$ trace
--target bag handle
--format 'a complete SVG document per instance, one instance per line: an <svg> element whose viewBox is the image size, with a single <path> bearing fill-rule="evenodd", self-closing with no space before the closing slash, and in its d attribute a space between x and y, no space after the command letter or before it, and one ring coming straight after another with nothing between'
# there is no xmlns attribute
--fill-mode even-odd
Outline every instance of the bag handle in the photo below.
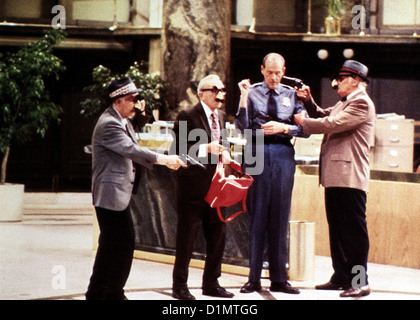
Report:
<svg viewBox="0 0 420 320"><path fill-rule="evenodd" d="M242 170L242 166L236 161L232 159L231 159L229 163L224 163L222 157L220 157L218 164L220 166L223 168L226 166L224 165L229 165L232 169L240 173L241 174L243 174Z"/></svg>
<svg viewBox="0 0 420 320"><path fill-rule="evenodd" d="M233 169L241 174L243 173L242 170L242 168L240 164L234 160L232 159L229 164L231 167Z"/></svg>
<svg viewBox="0 0 420 320"><path fill-rule="evenodd" d="M240 214L246 212L246 200L247 194L245 194L242 200L242 210L240 210L234 213L226 219L223 216L221 212L221 208L220 207L216 207L219 218L221 221L226 223L230 222L234 219ZM234 160L233 159L228 163L223 163L223 159L224 158L220 157L218 165L218 168L221 168L220 172L222 180L225 176L224 171L224 167L226 164L232 167L232 169L233 169L241 174L242 174L242 168L240 164Z"/></svg>
<svg viewBox="0 0 420 320"><path fill-rule="evenodd" d="M246 212L246 194L245 194L242 200L242 210L240 210L236 212L230 216L226 219L222 216L221 209L220 207L217 207L217 212L220 220L223 222L227 223L231 221L236 218L239 214Z"/></svg>

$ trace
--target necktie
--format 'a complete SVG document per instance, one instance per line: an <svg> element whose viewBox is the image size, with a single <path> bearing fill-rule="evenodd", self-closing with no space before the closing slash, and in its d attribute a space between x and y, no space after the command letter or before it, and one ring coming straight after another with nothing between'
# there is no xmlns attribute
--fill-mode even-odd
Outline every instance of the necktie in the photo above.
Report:
<svg viewBox="0 0 420 320"><path fill-rule="evenodd" d="M214 140L219 141L220 137L219 129L217 123L217 117L214 112L210 114L211 122L211 140L214 141Z"/></svg>
<svg viewBox="0 0 420 320"><path fill-rule="evenodd" d="M268 108L268 114L271 119L272 117L272 120L278 120L277 113L277 103L274 96L274 90L270 90L269 95L267 106Z"/></svg>

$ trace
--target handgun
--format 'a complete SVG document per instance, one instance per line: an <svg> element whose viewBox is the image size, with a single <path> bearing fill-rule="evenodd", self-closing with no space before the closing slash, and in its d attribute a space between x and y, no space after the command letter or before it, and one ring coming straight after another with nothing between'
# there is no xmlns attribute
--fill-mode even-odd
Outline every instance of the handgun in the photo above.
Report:
<svg viewBox="0 0 420 320"><path fill-rule="evenodd" d="M303 81L301 79L284 76L282 78L282 83L290 86L294 88L296 87L300 88L299 89L303 87L304 85Z"/></svg>
<svg viewBox="0 0 420 320"><path fill-rule="evenodd" d="M181 160L188 164L189 165L195 165L203 169L207 169L206 168L203 164L186 154L181 154L180 156Z"/></svg>

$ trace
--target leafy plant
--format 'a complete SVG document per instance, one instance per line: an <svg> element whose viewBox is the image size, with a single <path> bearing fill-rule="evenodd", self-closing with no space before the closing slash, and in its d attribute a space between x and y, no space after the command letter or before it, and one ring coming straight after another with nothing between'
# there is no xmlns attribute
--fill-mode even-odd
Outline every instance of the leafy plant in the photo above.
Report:
<svg viewBox="0 0 420 320"><path fill-rule="evenodd" d="M334 18L341 18L344 14L345 1L343 0L326 0L325 3L327 7L329 15Z"/></svg>
<svg viewBox="0 0 420 320"><path fill-rule="evenodd" d="M44 136L52 120L58 120L62 111L61 107L50 101L50 95L45 82L51 79L59 80L60 73L64 72L65 68L63 61L53 54L53 47L58 44L65 38L65 34L58 30L51 30L40 39L26 45L17 52L0 54L0 151L3 155L1 170L1 185L6 183L6 169L11 146L14 143L23 143L31 140L35 134Z"/></svg>
<svg viewBox="0 0 420 320"><path fill-rule="evenodd" d="M130 77L139 89L144 91L140 93L146 102L146 108L153 110L163 110L166 106L165 96L167 91L167 85L158 74L154 75L144 72L147 65L143 61L140 65L137 61L124 74L112 73L111 70L101 65L95 67L92 73L92 84L84 89L85 92L90 92L95 98L87 99L81 103L82 107L81 113L87 116L92 116L97 114L104 110L109 105L109 101L107 88L113 80L126 76Z"/></svg>

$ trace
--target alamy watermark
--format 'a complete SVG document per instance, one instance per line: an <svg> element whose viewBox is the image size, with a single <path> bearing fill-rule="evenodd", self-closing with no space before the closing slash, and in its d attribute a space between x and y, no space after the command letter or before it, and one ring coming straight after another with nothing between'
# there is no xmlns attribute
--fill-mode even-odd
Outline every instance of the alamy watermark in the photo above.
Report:
<svg viewBox="0 0 420 320"><path fill-rule="evenodd" d="M356 274L355 275L352 280L351 284L353 288L361 288L367 285L367 278L366 271L365 267L364 267L360 265L354 265L352 269L352 274Z"/></svg>
<svg viewBox="0 0 420 320"><path fill-rule="evenodd" d="M247 174L256 175L263 173L264 159L264 135L261 129L257 130L245 129L243 132L243 139L248 144L244 146L238 144L230 143L229 138L230 132L225 129L220 130L222 145L229 148L235 154L242 153L242 157L234 159L238 162L245 165ZM188 125L186 121L180 121L177 136L173 130L169 130L169 134L171 134L174 141L177 140L177 143L172 143L169 154L185 154L205 165L208 164L217 164L219 161L219 156L211 154L202 156L200 156L200 147L201 145L210 143L208 134L206 130L198 128L188 131Z"/></svg>
<svg viewBox="0 0 420 320"><path fill-rule="evenodd" d="M66 288L66 270L64 266L60 265L56 265L52 267L51 273L54 275L51 281L51 285L54 290L65 290Z"/></svg>
<svg viewBox="0 0 420 320"><path fill-rule="evenodd" d="M52 14L56 14L52 20L51 24L53 29L66 29L66 10L64 6L61 5L57 5L53 7L51 12Z"/></svg>
<svg viewBox="0 0 420 320"><path fill-rule="evenodd" d="M366 23L367 11L365 7L361 5L355 5L352 9L352 13L356 15L352 18L352 28L356 30L362 30L366 29ZM62 5L55 5L52 9L51 13L55 15L52 20L51 24L53 29L66 29L66 8Z"/></svg>
<svg viewBox="0 0 420 320"><path fill-rule="evenodd" d="M365 7L361 5L355 5L352 9L352 13L355 14L355 15L352 20L352 28L356 30L360 30L358 29L364 30L366 29L367 11Z"/></svg>

